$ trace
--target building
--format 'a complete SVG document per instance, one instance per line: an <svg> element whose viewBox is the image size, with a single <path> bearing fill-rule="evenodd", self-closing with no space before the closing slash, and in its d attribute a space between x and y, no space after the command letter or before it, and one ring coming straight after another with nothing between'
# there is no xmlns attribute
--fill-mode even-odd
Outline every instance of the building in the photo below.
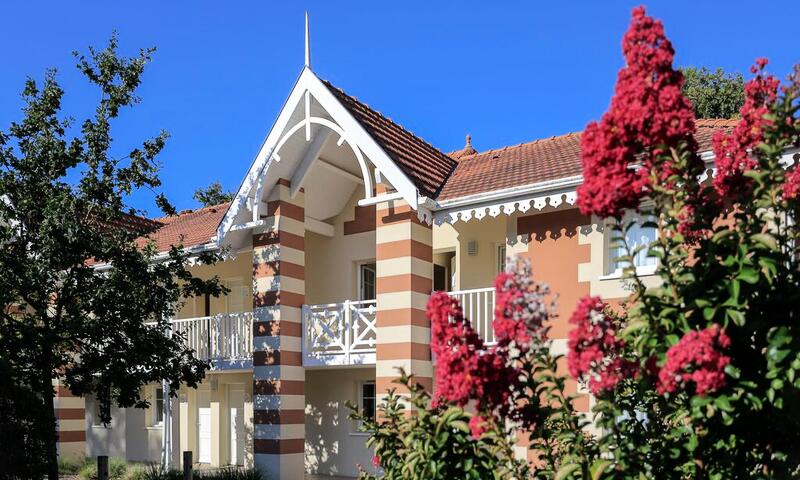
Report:
<svg viewBox="0 0 800 480"><path fill-rule="evenodd" d="M199 276L219 276L232 291L227 297L191 299L173 322L174 331L185 333L189 345L214 365L199 389L182 389L173 401L159 384L145 389L154 407L148 410L114 409L110 426L100 425L92 398L77 398L60 389L57 400L61 454L108 455L143 461L161 461L163 450L176 466L182 451L192 450L196 462L211 465L256 465L274 478L302 478L303 472L355 477L358 463L371 469L366 437L348 417L347 400L372 411L402 366L430 388L435 367L430 354L430 325L423 312L431 290L445 290L462 301L466 314L486 340L492 341L493 279L510 255L529 257L536 276L559 294L559 317L551 331L557 350L565 350L568 318L579 297L590 293L611 300L627 296L603 222L578 213L575 189L581 182L580 132L478 153L469 140L460 151L444 153L360 101L316 76L307 61L264 143L247 171L233 202L155 220L161 225L151 236L163 250L181 241L192 250L229 249L229 259L219 265L194 267ZM698 121L698 140L707 152L713 130L735 125L725 120ZM635 260L646 282L655 282L653 259L641 254ZM627 232L633 244L654 238L655 231L641 228ZM583 395L581 408L589 409L592 399Z"/></svg>

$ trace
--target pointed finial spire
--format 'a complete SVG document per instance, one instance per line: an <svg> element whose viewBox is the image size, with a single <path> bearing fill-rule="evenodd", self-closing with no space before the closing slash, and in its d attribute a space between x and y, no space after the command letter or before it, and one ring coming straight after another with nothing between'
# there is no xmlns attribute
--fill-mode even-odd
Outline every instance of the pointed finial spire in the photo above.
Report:
<svg viewBox="0 0 800 480"><path fill-rule="evenodd" d="M471 136L472 135L468 134L466 136L466 143L465 148L470 148L472 147L471 140Z"/></svg>
<svg viewBox="0 0 800 480"><path fill-rule="evenodd" d="M307 10L305 13L305 67L310 68L311 58L310 45L309 22L309 16Z"/></svg>

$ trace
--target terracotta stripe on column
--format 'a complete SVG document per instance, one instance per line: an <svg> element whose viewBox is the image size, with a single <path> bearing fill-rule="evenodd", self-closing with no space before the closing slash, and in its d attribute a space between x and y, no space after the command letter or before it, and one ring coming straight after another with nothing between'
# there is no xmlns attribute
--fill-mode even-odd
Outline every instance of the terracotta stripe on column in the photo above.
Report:
<svg viewBox="0 0 800 480"><path fill-rule="evenodd" d="M254 317L259 320L254 323L254 335L263 339L256 342L253 354L253 386L254 420L253 451L255 455L255 465L262 470L267 478L302 478L304 469L303 456L296 454L304 452L305 399L305 385L300 342L296 339L302 335L299 310L305 302L305 280L304 254L305 240L301 229L305 219L303 191L291 199L289 180L281 179L273 189L267 203L267 217L262 230L253 232L253 293ZM277 429L278 435L288 435L295 438L273 438L277 433L259 427L268 425L291 425L290 433Z"/></svg>
<svg viewBox="0 0 800 480"><path fill-rule="evenodd" d="M405 388L393 383L394 377L386 377L394 366L405 366L411 370L405 373L413 375L415 381L430 391L432 387L430 345L409 341L413 338L423 338L430 329L430 324L423 310L418 309L420 294L429 295L432 288L432 227L420 222L415 211L402 201L393 201L380 204L376 207L376 257L377 267L376 290L378 294L377 315L376 323L378 328L376 351L377 369L376 387L378 394L384 396L388 390L394 389L399 393L408 393Z"/></svg>

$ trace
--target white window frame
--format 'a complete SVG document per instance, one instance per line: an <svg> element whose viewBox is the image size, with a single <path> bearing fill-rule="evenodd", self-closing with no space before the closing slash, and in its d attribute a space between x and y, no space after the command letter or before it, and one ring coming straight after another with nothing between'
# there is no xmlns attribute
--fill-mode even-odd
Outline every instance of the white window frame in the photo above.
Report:
<svg viewBox="0 0 800 480"><path fill-rule="evenodd" d="M495 268L496 269L495 274L498 274L504 272L506 267L507 253L507 245L504 243L500 243L496 245L495 252L496 257Z"/></svg>
<svg viewBox="0 0 800 480"><path fill-rule="evenodd" d="M163 416L165 403L163 403L169 399L164 399L164 392L162 386L156 386L153 390L153 397L152 408L154 408L152 420L152 427L163 427L164 421ZM161 405L159 406L158 394L159 390L161 393Z"/></svg>
<svg viewBox="0 0 800 480"><path fill-rule="evenodd" d="M617 279L622 277L623 269L617 265L615 248L612 244L613 240L613 236L618 235L620 232L614 229L615 224L608 221L605 225L603 239L603 270L604 274L600 278L601 280L606 279ZM636 265L635 267L637 276L643 276L654 275L658 266L658 259L651 265ZM621 222L622 225L626 225L634 218L640 219L641 216L632 212L626 212ZM658 235L657 229L655 234Z"/></svg>

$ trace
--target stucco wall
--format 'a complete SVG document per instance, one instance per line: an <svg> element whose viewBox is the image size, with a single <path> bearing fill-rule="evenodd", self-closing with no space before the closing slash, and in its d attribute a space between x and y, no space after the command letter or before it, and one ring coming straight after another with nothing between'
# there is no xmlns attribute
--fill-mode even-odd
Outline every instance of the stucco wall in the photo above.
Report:
<svg viewBox="0 0 800 480"><path fill-rule="evenodd" d="M354 219L356 203L363 193L358 189L341 213L327 222L334 225L334 237L327 237L306 231L305 238L305 274L306 302L311 304L343 302L345 299L358 299L358 266L360 262L375 261L375 231L344 235L344 223Z"/></svg>
<svg viewBox="0 0 800 480"><path fill-rule="evenodd" d="M210 298L210 313L212 314L241 311L252 311L252 250L238 252L234 258L210 266L206 265L199 265L191 268L191 272L198 277L206 279L211 278L215 275L232 289L229 295ZM204 316L205 308L205 298L199 297L188 299L176 318L190 318Z"/></svg>
<svg viewBox="0 0 800 480"><path fill-rule="evenodd" d="M212 466L227 465L230 461L230 408L228 392L232 384L243 387L244 395L245 464L252 466L253 425L253 409L252 396L253 378L251 372L210 372L197 389L183 387L179 392L177 404L173 411L178 410L181 420L179 426L175 427L174 447L176 451L192 450L195 461L199 458L198 439L198 407L201 396L207 401L206 407L210 408L211 418L211 449L210 453Z"/></svg>
<svg viewBox="0 0 800 480"><path fill-rule="evenodd" d="M375 381L375 369L360 369L323 369L306 371L306 427L305 460L306 472L326 475L357 476L358 471L356 465L361 464L370 471L372 452L364 446L368 436L356 432L356 424L348 418L350 412L346 405L346 401L358 404L358 389L361 381Z"/></svg>
<svg viewBox="0 0 800 480"><path fill-rule="evenodd" d="M456 282L453 286L453 290L458 290L491 287L497 273L498 247L505 244L507 248L507 254L512 254L516 243L516 217L502 215L495 218L488 217L478 220L433 226L433 244L434 252L454 251L456 260ZM468 251L469 242L475 242L477 247L476 255L470 255Z"/></svg>

